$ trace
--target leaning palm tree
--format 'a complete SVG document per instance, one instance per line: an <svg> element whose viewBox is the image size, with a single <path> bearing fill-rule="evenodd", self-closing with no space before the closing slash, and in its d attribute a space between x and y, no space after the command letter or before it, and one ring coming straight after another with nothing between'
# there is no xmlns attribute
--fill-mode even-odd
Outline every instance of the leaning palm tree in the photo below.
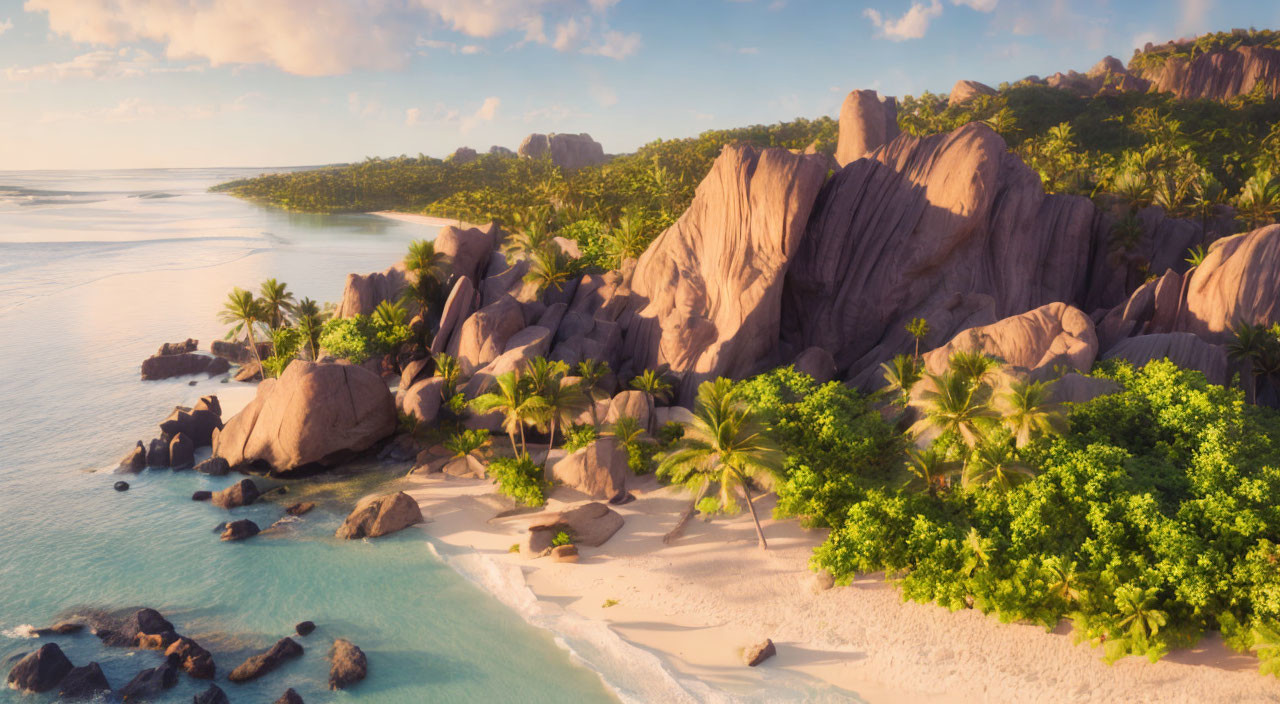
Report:
<svg viewBox="0 0 1280 704"><path fill-rule="evenodd" d="M502 374L496 377L489 391L473 399L470 404L475 411L482 414L497 411L504 413L503 428L507 433L511 442L513 451L517 457L527 453L524 428L528 424L534 423L546 409L546 399L534 394L515 371ZM515 446L517 433L520 439L520 447Z"/></svg>
<svg viewBox="0 0 1280 704"><path fill-rule="evenodd" d="M962 485L966 490L981 486L989 487L1001 492L1005 492L1032 478L1034 474L1030 467L1017 459L1014 449L1005 436L996 434L992 437L987 437L977 444L965 465L962 477Z"/></svg>
<svg viewBox="0 0 1280 704"><path fill-rule="evenodd" d="M1053 400L1052 382L1017 381L1012 383L1009 390L1000 396L1004 414L1003 422L1013 435L1016 447L1022 448L1038 436L1060 434L1065 431L1065 419L1061 405Z"/></svg>
<svg viewBox="0 0 1280 704"><path fill-rule="evenodd" d="M951 371L958 374L971 383L980 384L986 380L999 366L999 361L979 351L970 351L960 350L953 353L948 361L948 366Z"/></svg>
<svg viewBox="0 0 1280 704"><path fill-rule="evenodd" d="M648 369L631 379L630 385L633 389L638 390L649 396L656 403L669 401L673 390L673 385L660 370Z"/></svg>
<svg viewBox="0 0 1280 704"><path fill-rule="evenodd" d="M457 385L461 378L461 368L456 358L446 353L441 353L434 356L435 366L434 376L442 378L444 382L443 396L446 400L453 397L457 392Z"/></svg>
<svg viewBox="0 0 1280 704"><path fill-rule="evenodd" d="M529 253L529 269L524 278L524 282L536 284L539 293L551 287L560 292L572 274L572 264L569 259L554 242L549 242Z"/></svg>
<svg viewBox="0 0 1280 704"><path fill-rule="evenodd" d="M309 298L303 298L295 307L294 311L296 323L303 336L307 348L311 355L312 362L318 360L319 339L324 318L319 306L315 301Z"/></svg>
<svg viewBox="0 0 1280 704"><path fill-rule="evenodd" d="M596 403L604 399L609 398L609 394L601 387L601 381L612 372L607 361L598 361L591 358L578 363L578 375L581 380L581 385L590 402L593 427L600 428Z"/></svg>
<svg viewBox="0 0 1280 704"><path fill-rule="evenodd" d="M733 491L736 486L741 489L751 513L761 549L768 549L751 496L750 480L755 477L776 477L780 471L784 455L765 434L763 427L751 410L737 399L730 380L719 378L700 384L692 422L686 425L685 433L673 451L663 459L658 469L659 476L684 486L694 492L693 503L675 528L663 541L668 542L677 536L713 483L719 483L720 503L727 511L736 506Z"/></svg>
<svg viewBox="0 0 1280 704"><path fill-rule="evenodd" d="M951 479L961 471L963 463L947 460L943 453L935 449L918 450L914 448L908 448L905 469L914 476L907 486L914 488L920 488L928 492L930 496L936 497L939 491L950 485Z"/></svg>
<svg viewBox="0 0 1280 704"><path fill-rule="evenodd" d="M984 384L973 384L964 373L953 370L940 375L928 374L924 375L931 383L932 387L921 394L924 407L924 417L911 426L911 432L917 435L932 427L944 433L953 431L970 447L977 445L984 427L992 422L996 414L988 405L992 390Z"/></svg>
<svg viewBox="0 0 1280 704"><path fill-rule="evenodd" d="M906 354L898 354L889 362L880 364L886 385L880 390L884 393L898 396L897 400L901 405L905 406L909 400L911 390L921 377L920 369L916 358Z"/></svg>
<svg viewBox="0 0 1280 704"><path fill-rule="evenodd" d="M294 295L287 290L287 284L272 278L264 281L260 287L260 294L265 316L264 322L273 330L281 327L287 322L288 314L292 311L294 303Z"/></svg>
<svg viewBox="0 0 1280 704"><path fill-rule="evenodd" d="M443 296L443 287L448 281L448 257L444 254L436 251L433 240L418 240L411 243L403 261L407 272L413 279L407 291L408 297L416 301L424 311L435 307Z"/></svg>
<svg viewBox="0 0 1280 704"><path fill-rule="evenodd" d="M554 361L538 356L531 359L525 366L522 378L534 394L543 395L555 380L562 378L568 372L568 365L562 361Z"/></svg>
<svg viewBox="0 0 1280 704"><path fill-rule="evenodd" d="M265 316L261 302L249 291L236 287L228 295L228 299L218 317L220 322L233 326L227 335L225 339L236 339L243 330L247 338L249 347L255 359L261 369L261 361L254 336L254 327L263 322Z"/></svg>

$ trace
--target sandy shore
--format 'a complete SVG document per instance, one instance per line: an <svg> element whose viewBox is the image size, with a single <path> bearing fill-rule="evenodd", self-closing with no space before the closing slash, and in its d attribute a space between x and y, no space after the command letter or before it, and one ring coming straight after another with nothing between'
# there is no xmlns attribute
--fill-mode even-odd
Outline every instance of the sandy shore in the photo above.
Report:
<svg viewBox="0 0 1280 704"><path fill-rule="evenodd" d="M1036 626L1004 624L975 612L951 613L937 606L902 602L897 589L876 578L825 591L814 590L807 560L824 535L801 529L795 521L764 523L771 549L760 551L747 515L693 523L678 544L665 547L660 541L688 499L646 477L633 491L638 500L617 508L627 523L609 542L598 548L582 548L578 564L562 564L508 553L530 521L531 514L495 519L506 505L486 481L413 477L409 491L430 521L421 527L446 558L495 593L510 586L474 575L491 570L523 580L536 603L518 605L534 623L554 630L570 616L576 623L602 625L634 647L637 660L652 652L668 670L704 689L685 688L687 700L778 700L778 691L796 692L791 700L859 699L876 702L1280 702L1280 683L1257 674L1255 659L1230 652L1214 637L1192 651L1178 652L1155 664L1131 658L1110 666L1100 661L1101 651L1073 643L1065 628L1051 634ZM742 666L741 648L767 637L777 644L778 655L757 669ZM573 491L556 489L547 510L562 510L585 499ZM773 507L761 499L762 516ZM640 701L657 695L633 692ZM608 672L587 655L582 659Z"/></svg>
<svg viewBox="0 0 1280 704"><path fill-rule="evenodd" d="M406 222L437 227L454 226L464 228L471 228L477 226L459 220L397 211L375 211L368 214Z"/></svg>

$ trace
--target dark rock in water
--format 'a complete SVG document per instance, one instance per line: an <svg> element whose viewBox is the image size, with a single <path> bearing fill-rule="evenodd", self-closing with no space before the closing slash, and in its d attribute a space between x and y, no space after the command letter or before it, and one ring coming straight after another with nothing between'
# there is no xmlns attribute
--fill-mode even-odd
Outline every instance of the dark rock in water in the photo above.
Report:
<svg viewBox="0 0 1280 704"><path fill-rule="evenodd" d="M774 644L769 638L762 642L745 649L743 655L744 662L749 666L754 667L776 654L776 649Z"/></svg>
<svg viewBox="0 0 1280 704"><path fill-rule="evenodd" d="M56 687L74 667L56 643L47 643L35 651L26 655L12 668L7 677L7 683L11 688L34 693L44 692Z"/></svg>
<svg viewBox="0 0 1280 704"><path fill-rule="evenodd" d="M301 502L291 505L286 509L286 513L293 516L301 516L309 512L315 508L315 504L311 502Z"/></svg>
<svg viewBox="0 0 1280 704"><path fill-rule="evenodd" d="M242 341L233 342L219 340L211 342L210 351L214 356L224 358L234 363L241 364L252 360L254 356L247 343ZM272 354L270 341L257 344L259 354L264 359Z"/></svg>
<svg viewBox="0 0 1280 704"><path fill-rule="evenodd" d="M218 524L214 527L213 532L220 533L224 531L227 525L227 522L223 522Z"/></svg>
<svg viewBox="0 0 1280 704"><path fill-rule="evenodd" d="M190 386L196 386L198 382L193 380L191 381L189 381L188 384Z"/></svg>
<svg viewBox="0 0 1280 704"><path fill-rule="evenodd" d="M201 462L194 467L195 471L213 476L225 476L230 470L229 464L225 459L218 457L214 457Z"/></svg>
<svg viewBox="0 0 1280 704"><path fill-rule="evenodd" d="M209 501L212 497L212 492L205 490L194 491L191 497L193 501Z"/></svg>
<svg viewBox="0 0 1280 704"><path fill-rule="evenodd" d="M304 621L297 624L294 629L299 636L307 636L314 632L316 625L311 621Z"/></svg>
<svg viewBox="0 0 1280 704"><path fill-rule="evenodd" d="M219 400L216 395L207 395L200 398L193 408L191 412L206 411L210 411L221 419L222 411Z"/></svg>
<svg viewBox="0 0 1280 704"><path fill-rule="evenodd" d="M140 439L133 450L121 460L118 471L135 473L145 468L147 463L146 449Z"/></svg>
<svg viewBox="0 0 1280 704"><path fill-rule="evenodd" d="M286 637L279 641L270 648L262 653L250 657L243 663L232 671L228 678L233 682L246 682L262 676L276 669L287 660L299 657L303 654L303 647L291 639Z"/></svg>
<svg viewBox="0 0 1280 704"><path fill-rule="evenodd" d="M233 378L237 381L243 382L262 381L262 369L258 362L254 361L246 361L239 369Z"/></svg>
<svg viewBox="0 0 1280 704"><path fill-rule="evenodd" d="M123 619L113 616L105 616L93 622L93 631L106 645L114 647L143 647L162 650L178 638L172 624L165 619L158 611L148 608L143 608L131 613ZM145 641L144 645L139 644Z"/></svg>
<svg viewBox="0 0 1280 704"><path fill-rule="evenodd" d="M330 654L331 664L329 679L328 683L331 690L343 689L350 685L365 679L368 671L367 660L363 651L346 639L339 638L335 640Z"/></svg>
<svg viewBox="0 0 1280 704"><path fill-rule="evenodd" d="M195 445L190 436L181 432L174 437L169 446L169 464L174 469L188 469L194 465L194 453Z"/></svg>
<svg viewBox="0 0 1280 704"><path fill-rule="evenodd" d="M157 356L167 356L193 352L198 351L198 340L189 338L183 342L171 343L164 343L157 352Z"/></svg>
<svg viewBox="0 0 1280 704"><path fill-rule="evenodd" d="M170 441L163 438L156 438L151 440L147 452L147 461L149 466L156 467L168 467L170 463L169 456L169 447Z"/></svg>
<svg viewBox="0 0 1280 704"><path fill-rule="evenodd" d="M294 689L290 688L279 698L273 704L304 704L303 700Z"/></svg>
<svg viewBox="0 0 1280 704"><path fill-rule="evenodd" d="M48 629L50 633L61 635L68 635L80 632L84 629L85 624L75 621L62 621L55 624Z"/></svg>
<svg viewBox="0 0 1280 704"><path fill-rule="evenodd" d="M193 678L202 679L213 679L215 672L215 664L211 654L192 639L185 637L180 637L166 649L165 654L167 658Z"/></svg>
<svg viewBox="0 0 1280 704"><path fill-rule="evenodd" d="M255 536L261 532L256 523L250 520L243 519L230 522L226 524L221 536L221 541L234 541L246 539Z"/></svg>
<svg viewBox="0 0 1280 704"><path fill-rule="evenodd" d="M230 509L252 504L259 498L260 493L256 484L251 479L247 478L223 490L213 493L212 500L213 504L222 508Z"/></svg>
<svg viewBox="0 0 1280 704"><path fill-rule="evenodd" d="M92 662L87 665L73 668L63 679L59 691L59 698L64 700L77 699L90 699L111 693L111 688L98 663Z"/></svg>
<svg viewBox="0 0 1280 704"><path fill-rule="evenodd" d="M216 685L211 684L208 689L193 698L193 704L231 704L226 694Z"/></svg>
<svg viewBox="0 0 1280 704"><path fill-rule="evenodd" d="M171 355L156 355L144 360L141 366L141 379L146 380L155 380L200 373L206 373L210 376L226 373L231 368L227 360L193 352Z"/></svg>
<svg viewBox="0 0 1280 704"><path fill-rule="evenodd" d="M164 691L173 687L177 684L179 671L172 663L167 662L157 667L148 669L140 672L127 684L119 690L118 695L126 702L146 700L156 697Z"/></svg>
<svg viewBox="0 0 1280 704"><path fill-rule="evenodd" d="M172 413L159 426L162 432L170 436L185 434L191 439L196 447L203 447L211 444L213 431L221 428L220 405L216 413L204 399L213 399L213 403L217 404L216 397L206 397L200 401L206 407L202 408L187 409L183 407L176 407Z"/></svg>
<svg viewBox="0 0 1280 704"><path fill-rule="evenodd" d="M131 487L128 483L124 481L118 481L114 483L113 487L116 491L121 492L126 491Z"/></svg>
<svg viewBox="0 0 1280 704"><path fill-rule="evenodd" d="M139 633L136 638L136 647L141 649L150 650L164 651L179 639L178 634L173 630L156 633Z"/></svg>
<svg viewBox="0 0 1280 704"><path fill-rule="evenodd" d="M415 524L423 522L423 517L416 501L403 492L390 493L362 498L334 535L341 539L375 538L395 532Z"/></svg>

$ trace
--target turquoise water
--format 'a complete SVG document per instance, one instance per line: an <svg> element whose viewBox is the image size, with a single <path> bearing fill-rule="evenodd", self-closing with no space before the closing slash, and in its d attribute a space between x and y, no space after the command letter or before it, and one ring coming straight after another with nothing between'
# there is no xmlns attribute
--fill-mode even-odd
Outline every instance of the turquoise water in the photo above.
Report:
<svg viewBox="0 0 1280 704"><path fill-rule="evenodd" d="M9 658L38 646L22 626L47 626L68 609L152 606L215 654L220 684L234 702L270 702L292 686L309 702L590 702L615 700L596 674L576 664L557 642L445 566L417 530L370 542L339 542L331 537L351 500L334 500L270 537L225 545L212 530L228 513L188 498L196 489L218 489L234 479L155 469L127 478L133 488L118 494L110 486L119 477L98 471L113 464L139 439L149 439L171 407L230 388L213 380L140 382L137 365L163 342L197 337L204 347L223 332L214 317L231 286L254 286L269 275L281 278L300 296L336 301L347 272L381 270L400 256L409 240L431 235L427 229L368 216L295 216L203 192L207 185L250 173L240 169L82 173L0 173L0 664L6 674ZM253 683L231 685L224 676L248 654L290 634L300 620L314 620L320 630L300 641L306 656ZM116 688L162 658L154 652L104 648L91 634L55 638L77 665L96 659ZM370 678L346 693L325 690L326 654L333 637L347 637L367 652ZM282 513L276 504L260 504L231 512L266 527ZM187 701L206 685L185 677L162 701ZM0 701L47 702L50 696L24 696L0 687ZM287 501L306 489L295 485Z"/></svg>

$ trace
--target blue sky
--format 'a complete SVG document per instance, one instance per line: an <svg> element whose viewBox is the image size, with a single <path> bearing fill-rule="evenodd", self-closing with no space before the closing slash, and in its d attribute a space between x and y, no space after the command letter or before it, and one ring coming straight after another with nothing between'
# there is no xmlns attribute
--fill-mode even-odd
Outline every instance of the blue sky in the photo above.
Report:
<svg viewBox="0 0 1280 704"><path fill-rule="evenodd" d="M0 0L0 169L208 166L274 166L327 163L406 153L442 156L462 145L515 147L528 132L590 132L610 152L625 152L656 138L690 136L707 129L836 114L843 96L853 88L873 88L890 95L946 92L957 79L969 78L991 83L1071 69L1084 71L1107 53L1127 59L1138 44L1234 27L1280 28L1280 1L1268 0L514 0Z"/></svg>

